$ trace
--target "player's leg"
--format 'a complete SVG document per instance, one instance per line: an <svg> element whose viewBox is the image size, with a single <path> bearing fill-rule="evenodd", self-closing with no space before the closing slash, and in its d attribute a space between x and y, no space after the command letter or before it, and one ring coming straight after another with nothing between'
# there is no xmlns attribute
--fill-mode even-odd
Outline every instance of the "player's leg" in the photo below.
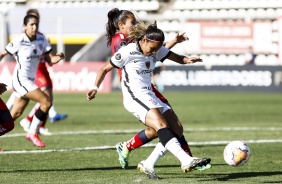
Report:
<svg viewBox="0 0 282 184"><path fill-rule="evenodd" d="M15 97L17 94L15 91L13 91L8 100L6 103L7 108L10 110L12 107L13 106Z"/></svg>
<svg viewBox="0 0 282 184"><path fill-rule="evenodd" d="M49 97L39 89L38 88L34 90L27 93L26 96L28 98L36 102L40 103L40 107L36 112L34 116L30 127L26 137L27 140L31 140L35 146L42 147L46 146L45 145L40 139L37 133L40 125L43 120L47 117L49 109L51 106L51 101Z"/></svg>
<svg viewBox="0 0 282 184"><path fill-rule="evenodd" d="M146 116L146 125L153 128L157 131L161 144L167 149L175 156L178 158L181 163L183 171L186 172L190 171L194 168L198 166L204 165L210 162L210 161L209 157L208 159L202 158L204 159L199 159L192 157L185 152L181 147L180 144L172 130L170 129L166 120L164 116L162 116L159 110L160 109L150 109ZM164 109L165 113L163 113L168 115L172 113L171 112Z"/></svg>
<svg viewBox="0 0 282 184"><path fill-rule="evenodd" d="M0 136L1 136L11 131L12 129L13 131L14 125L14 121L11 115L9 110L1 98L0 99ZM1 152L4 150L0 149L0 153Z"/></svg>

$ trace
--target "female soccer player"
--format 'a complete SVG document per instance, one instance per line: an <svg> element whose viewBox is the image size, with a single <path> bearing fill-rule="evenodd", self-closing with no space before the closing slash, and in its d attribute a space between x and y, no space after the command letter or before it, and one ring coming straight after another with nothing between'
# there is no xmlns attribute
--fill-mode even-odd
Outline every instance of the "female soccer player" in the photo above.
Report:
<svg viewBox="0 0 282 184"><path fill-rule="evenodd" d="M53 95L52 90L53 87L51 78L47 69L46 64L45 54L43 54L40 59L40 60L37 71L36 72L35 83L38 87L40 89L48 96L50 97L52 102L53 102ZM22 119L20 122L20 124L27 133L33 118L36 111L40 106L38 102L33 108L26 118ZM52 103L52 105L48 113L50 118L50 122L52 123L56 121L59 121L66 118L68 114L60 114L56 112L55 108L54 103ZM39 130L39 134L44 135L52 135L45 126L47 120L47 116L40 126ZM10 110L12 106L13 105L16 93L17 92L13 92L10 97L7 103L5 104L7 105ZM30 9L26 12L27 16L28 14L32 14L38 17L39 22L40 21L40 17L39 13L37 9Z"/></svg>
<svg viewBox="0 0 282 184"><path fill-rule="evenodd" d="M96 96L98 88L103 81L106 74L114 68L122 68L122 83L123 103L125 108L147 126L152 128L157 134L160 140L163 150L168 150L180 160L182 166L181 167L184 172L190 171L196 167L209 164L211 160L210 158L203 158L199 159L191 156L182 149L179 142L175 136L181 134L177 125L179 123L178 119L167 104L163 103L159 98L157 98L151 87L152 72L155 66L155 61L163 61L167 58L178 63L183 64L193 63L203 61L199 58L190 58L178 55L162 46L164 41L164 35L162 31L156 27L156 23L149 26L144 35L139 35L141 38L136 39L136 43L131 43L121 49L112 56L110 62L108 63L99 70L93 89L87 92L87 99L92 100Z"/></svg>
<svg viewBox="0 0 282 184"><path fill-rule="evenodd" d="M123 46L127 45L127 43L134 40L134 34L138 34L141 32L145 32L146 28L145 25L140 22L136 25L137 21L133 13L127 10L120 10L115 8L108 12L107 34L108 42L108 46L111 45L111 49L113 54L117 51ZM149 142L154 139L158 136L154 129L148 127L137 134L127 142L121 142L116 145L116 148L119 155L119 160L122 167L126 169L128 166L128 161L130 152L135 149ZM188 40L188 37L184 34L177 34L176 37L165 45L167 48L171 48L178 43ZM179 121L178 128L183 136L179 136L179 141L183 149L192 156L190 149L186 140L182 133L183 133L183 129L181 124ZM160 100L170 106L166 98L152 85L152 90ZM154 153L151 157L155 157L155 160L162 156L162 152L152 152ZM117 69L119 75L121 80L121 69ZM145 171L145 164L143 161L143 165L142 170ZM197 168L196 169L204 170L205 168Z"/></svg>
<svg viewBox="0 0 282 184"><path fill-rule="evenodd" d="M6 133L12 131L14 127L14 121L10 113L10 112L5 104L1 98L0 99L0 136L4 135ZM2 83L0 83L0 95L2 95L6 90L7 92L7 88L6 84ZM4 150L0 149L0 153L1 152Z"/></svg>
<svg viewBox="0 0 282 184"><path fill-rule="evenodd" d="M12 83L14 90L18 93L20 97L16 96L11 112L12 118L15 120L21 115L28 104L30 99L39 103L40 107L36 112L29 129L26 135L26 139L33 142L34 145L40 147L45 147L45 145L40 139L37 133L39 127L41 122L45 119L47 115L52 103L49 97L36 86L34 82L39 61L43 53L45 53L47 61L52 64L58 63L61 60L65 58L63 53L56 54L55 57L52 53L52 48L47 40L44 35L38 33L38 27L39 21L37 16L29 14L25 16L23 21L24 27L24 33L23 33L14 39L6 46L5 50L0 53L0 62L2 58L8 54L14 55L17 62L13 75Z"/></svg>

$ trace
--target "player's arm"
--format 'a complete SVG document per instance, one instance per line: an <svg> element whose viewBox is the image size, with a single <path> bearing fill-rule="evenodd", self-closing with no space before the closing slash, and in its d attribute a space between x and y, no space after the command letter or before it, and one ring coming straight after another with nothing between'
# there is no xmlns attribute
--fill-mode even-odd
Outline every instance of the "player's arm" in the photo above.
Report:
<svg viewBox="0 0 282 184"><path fill-rule="evenodd" d="M58 63L60 60L64 59L64 53L58 53L55 55L52 54L52 52L47 52L45 57L48 63L51 65Z"/></svg>
<svg viewBox="0 0 282 184"><path fill-rule="evenodd" d="M190 64L198 62L202 62L202 59L198 57L189 57L181 55L179 55L171 51L170 52L170 53L167 58L177 63L182 64Z"/></svg>
<svg viewBox="0 0 282 184"><path fill-rule="evenodd" d="M97 74L95 83L93 89L89 90L86 95L88 100L90 101L91 100L96 97L97 91L99 87L103 81L107 73L113 69L115 67L109 62L103 66L98 72L98 74Z"/></svg>
<svg viewBox="0 0 282 184"><path fill-rule="evenodd" d="M1 52L0 53L0 61L9 53L5 50Z"/></svg>
<svg viewBox="0 0 282 184"><path fill-rule="evenodd" d="M166 48L170 49L176 45L178 43L184 42L185 41L190 39L185 35L185 32L181 34L177 33L177 34L174 39L169 42L168 41L165 45Z"/></svg>

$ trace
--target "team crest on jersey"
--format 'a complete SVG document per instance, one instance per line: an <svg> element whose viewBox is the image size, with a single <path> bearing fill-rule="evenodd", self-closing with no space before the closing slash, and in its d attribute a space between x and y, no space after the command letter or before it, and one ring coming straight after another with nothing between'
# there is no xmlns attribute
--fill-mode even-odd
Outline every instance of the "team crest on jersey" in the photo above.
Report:
<svg viewBox="0 0 282 184"><path fill-rule="evenodd" d="M38 44L40 50L43 50L43 45L42 44Z"/></svg>
<svg viewBox="0 0 282 184"><path fill-rule="evenodd" d="M36 56L37 50L38 49L35 49L34 48L33 52Z"/></svg>
<svg viewBox="0 0 282 184"><path fill-rule="evenodd" d="M146 62L145 64L148 70L150 67L150 61L146 61Z"/></svg>
<svg viewBox="0 0 282 184"><path fill-rule="evenodd" d="M123 41L121 42L120 43L120 47L126 46L127 44L127 43Z"/></svg>
<svg viewBox="0 0 282 184"><path fill-rule="evenodd" d="M121 58L121 54L119 53L118 52L115 56L116 61L117 60L120 60Z"/></svg>
<svg viewBox="0 0 282 184"><path fill-rule="evenodd" d="M13 43L8 44L11 46L9 47L13 47Z"/></svg>

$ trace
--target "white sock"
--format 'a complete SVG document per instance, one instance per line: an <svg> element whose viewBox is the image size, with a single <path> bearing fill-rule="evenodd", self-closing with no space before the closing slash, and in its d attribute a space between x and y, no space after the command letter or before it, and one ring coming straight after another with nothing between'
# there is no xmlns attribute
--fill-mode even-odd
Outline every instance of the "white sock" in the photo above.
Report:
<svg viewBox="0 0 282 184"><path fill-rule="evenodd" d="M152 153L149 156L145 161L146 165L147 166L151 168L152 169L153 169L155 164L161 157L165 155L168 151L161 143L160 141L156 146Z"/></svg>
<svg viewBox="0 0 282 184"><path fill-rule="evenodd" d="M14 91L9 98L6 104L7 107L10 111L12 107L13 106L16 95L16 92Z"/></svg>
<svg viewBox="0 0 282 184"><path fill-rule="evenodd" d="M54 103L52 103L52 105L50 109L49 110L49 117L51 118L55 117L57 113L54 106Z"/></svg>
<svg viewBox="0 0 282 184"><path fill-rule="evenodd" d="M193 159L193 157L191 157L181 148L180 144L176 138L175 137L171 139L166 143L165 148L167 149L174 155L179 159L182 165L186 165L190 164L190 163Z"/></svg>
<svg viewBox="0 0 282 184"><path fill-rule="evenodd" d="M39 120L36 116L34 116L28 132L30 134L36 134L34 133L38 132L39 127L42 122L43 121Z"/></svg>

